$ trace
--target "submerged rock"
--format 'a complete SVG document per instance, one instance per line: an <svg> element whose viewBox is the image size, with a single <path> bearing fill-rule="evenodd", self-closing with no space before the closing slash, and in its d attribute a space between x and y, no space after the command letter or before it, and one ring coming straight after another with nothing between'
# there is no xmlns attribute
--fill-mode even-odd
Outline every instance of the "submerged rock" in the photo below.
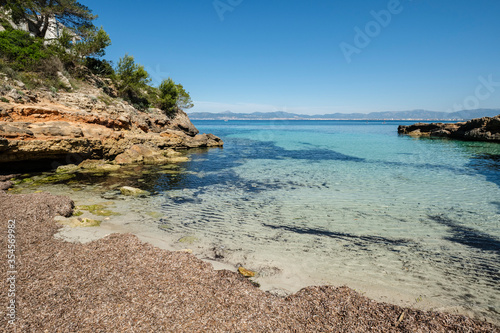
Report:
<svg viewBox="0 0 500 333"><path fill-rule="evenodd" d="M188 244L192 244L198 241L199 239L193 236L186 236L179 239L178 242Z"/></svg>
<svg viewBox="0 0 500 333"><path fill-rule="evenodd" d="M62 165L57 168L56 173L73 173L81 169L80 168L80 167L76 165L72 164L67 164L69 165Z"/></svg>
<svg viewBox="0 0 500 333"><path fill-rule="evenodd" d="M239 273L245 277L250 278L248 277L253 277L257 274L255 272L248 270L243 267L239 267L238 270Z"/></svg>
<svg viewBox="0 0 500 333"><path fill-rule="evenodd" d="M77 166L82 169L83 169L87 172L98 173L106 173L116 171L120 169L120 167L121 166L108 163L106 161L100 160L86 160L84 161Z"/></svg>
<svg viewBox="0 0 500 333"><path fill-rule="evenodd" d="M45 184L57 183L67 181L76 177L75 174L63 173L58 173L45 177L37 178L39 177L30 178L26 178L21 181L21 183L30 183L31 186L37 186Z"/></svg>
<svg viewBox="0 0 500 333"><path fill-rule="evenodd" d="M61 224L64 225L72 227L99 227L102 221L86 218L73 217L71 218L56 218L56 221Z"/></svg>
<svg viewBox="0 0 500 333"><path fill-rule="evenodd" d="M151 194L147 191L132 187L128 186L125 186L120 188L120 193L121 191L122 195L131 196L147 196Z"/></svg>
<svg viewBox="0 0 500 333"><path fill-rule="evenodd" d="M139 164L154 165L170 163L183 162L190 160L181 154L172 149L162 150L156 147L147 146L143 144L137 144L128 149L123 153L118 155L115 159L115 163L120 165L133 164Z"/></svg>
<svg viewBox="0 0 500 333"><path fill-rule="evenodd" d="M106 206L102 204L95 204L93 205L87 205L79 206L75 207L75 209L88 211L89 212L94 215L103 216L121 215L108 209L105 209Z"/></svg>

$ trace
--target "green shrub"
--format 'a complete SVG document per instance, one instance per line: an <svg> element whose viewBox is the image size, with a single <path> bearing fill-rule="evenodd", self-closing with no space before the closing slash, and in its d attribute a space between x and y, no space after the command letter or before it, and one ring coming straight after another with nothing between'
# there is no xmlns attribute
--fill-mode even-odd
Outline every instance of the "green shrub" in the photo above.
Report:
<svg viewBox="0 0 500 333"><path fill-rule="evenodd" d="M158 89L159 91L159 107L168 115L173 115L177 110L176 106L179 95L179 91L176 85L172 79L168 78L161 83Z"/></svg>
<svg viewBox="0 0 500 333"><path fill-rule="evenodd" d="M0 54L9 62L11 67L15 70L21 71L36 70L38 65L41 60L49 58L51 56L51 52L44 46L42 39L38 39L31 37L29 33L18 30L7 30L0 33Z"/></svg>
<svg viewBox="0 0 500 333"><path fill-rule="evenodd" d="M155 94L154 88L149 86L151 79L148 72L144 68L144 66L135 63L133 56L126 55L122 58L120 58L116 69L116 73L118 80L118 88L120 96L121 97L130 102L137 108L141 110L146 110L155 98L154 94Z"/></svg>
<svg viewBox="0 0 500 333"><path fill-rule="evenodd" d="M162 81L162 82L158 88L159 94L157 106L164 111L167 116L171 117L175 115L180 109L187 109L193 107L193 104L190 96L188 92L186 92L181 84L177 84L170 78L167 79Z"/></svg>
<svg viewBox="0 0 500 333"><path fill-rule="evenodd" d="M110 77L114 76L115 72L111 63L111 62L90 57L86 57L84 61L84 66L88 68L93 74L104 76L106 77Z"/></svg>

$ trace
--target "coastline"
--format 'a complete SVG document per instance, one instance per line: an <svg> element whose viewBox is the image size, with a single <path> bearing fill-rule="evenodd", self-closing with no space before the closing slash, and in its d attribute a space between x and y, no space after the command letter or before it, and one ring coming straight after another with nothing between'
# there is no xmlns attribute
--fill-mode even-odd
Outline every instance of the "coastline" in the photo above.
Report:
<svg viewBox="0 0 500 333"><path fill-rule="evenodd" d="M16 303L19 307L16 328L23 330L57 329L57 331L98 329L111 330L150 330L183 331L209 330L214 331L373 331L451 331L500 332L499 328L485 322L476 321L464 316L414 310L371 300L348 288L327 286L305 288L290 296L282 297L262 291L238 274L227 270L214 270L211 265L186 252L163 250L143 242L131 234L111 234L101 239L84 244L70 243L54 237L61 227L53 220L56 215L70 216L74 205L70 199L43 193L24 195L11 195L0 191L1 221L16 219L19 250ZM2 275L2 289L6 288L5 279ZM2 237L2 246L6 247L6 237ZM1 299L6 304L6 293ZM7 325L2 314L2 325Z"/></svg>

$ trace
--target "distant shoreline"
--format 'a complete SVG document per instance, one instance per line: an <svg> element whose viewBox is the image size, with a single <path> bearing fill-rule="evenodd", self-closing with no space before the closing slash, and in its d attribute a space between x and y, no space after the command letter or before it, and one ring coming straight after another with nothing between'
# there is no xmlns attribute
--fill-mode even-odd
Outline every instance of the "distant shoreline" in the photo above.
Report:
<svg viewBox="0 0 500 333"><path fill-rule="evenodd" d="M401 111L372 112L368 113L344 113L314 114L310 115L285 112L284 111L266 112L238 113L229 111L221 112L192 112L187 114L191 120L289 120L319 120L378 121L465 121L478 118L487 117L494 117L500 114L500 109L476 109L474 110L465 110L454 112L442 112L423 110Z"/></svg>
<svg viewBox="0 0 500 333"><path fill-rule="evenodd" d="M427 119L416 118L406 119L350 119L328 118L198 118L189 116L190 120L198 121L201 120L234 121L392 121L448 121L452 122L461 121L466 121L470 119L452 119L454 118L446 119L435 119L431 118Z"/></svg>

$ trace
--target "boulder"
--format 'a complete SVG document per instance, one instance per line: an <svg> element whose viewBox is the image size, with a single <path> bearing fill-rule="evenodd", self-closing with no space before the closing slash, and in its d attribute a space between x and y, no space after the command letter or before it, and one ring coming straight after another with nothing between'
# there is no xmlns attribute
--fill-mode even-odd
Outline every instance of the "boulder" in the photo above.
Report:
<svg viewBox="0 0 500 333"><path fill-rule="evenodd" d="M162 150L156 147L147 146L143 144L138 144L132 146L123 153L118 155L115 159L115 163L120 165L131 164L145 164L150 165L170 163L179 162L184 162L189 159L172 149Z"/></svg>
<svg viewBox="0 0 500 333"><path fill-rule="evenodd" d="M445 137L448 138L464 140L481 141L500 142L500 115L491 118L487 117L473 119L466 122L452 123L419 123L407 126L398 126L398 133L413 136Z"/></svg>
<svg viewBox="0 0 500 333"><path fill-rule="evenodd" d="M56 74L60 83L64 88L68 90L72 90L72 88L71 84L69 80L62 72L58 71Z"/></svg>
<svg viewBox="0 0 500 333"><path fill-rule="evenodd" d="M212 134L199 134L191 138L187 138L186 141L186 145L191 148L198 147L217 147L222 145L222 140L214 135Z"/></svg>
<svg viewBox="0 0 500 333"><path fill-rule="evenodd" d="M72 164L67 164L69 165L62 165L57 168L56 173L73 173L81 169L80 168L80 167L76 165Z"/></svg>
<svg viewBox="0 0 500 333"><path fill-rule="evenodd" d="M89 159L82 162L78 165L78 168L83 169L90 172L97 173L104 173L109 172L116 171L120 169L120 166L108 163L106 161L100 160L93 160Z"/></svg>
<svg viewBox="0 0 500 333"><path fill-rule="evenodd" d="M127 196L147 196L151 194L147 191L132 187L128 186L123 186L125 187L121 187L120 190L121 194Z"/></svg>
<svg viewBox="0 0 500 333"><path fill-rule="evenodd" d="M9 181L3 181L5 182L0 182L0 190L7 190L13 186L14 185L13 182Z"/></svg>
<svg viewBox="0 0 500 333"><path fill-rule="evenodd" d="M176 114L170 121L170 128L171 128L175 130L179 130L187 134L188 135L193 137L199 133L198 129L193 125L188 116L184 111L180 110L176 113Z"/></svg>

